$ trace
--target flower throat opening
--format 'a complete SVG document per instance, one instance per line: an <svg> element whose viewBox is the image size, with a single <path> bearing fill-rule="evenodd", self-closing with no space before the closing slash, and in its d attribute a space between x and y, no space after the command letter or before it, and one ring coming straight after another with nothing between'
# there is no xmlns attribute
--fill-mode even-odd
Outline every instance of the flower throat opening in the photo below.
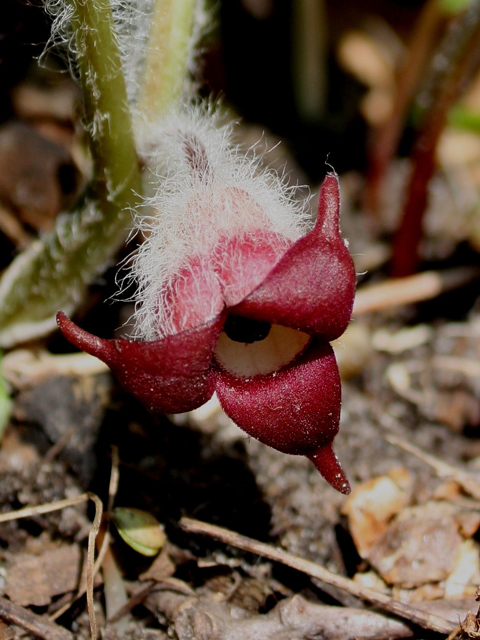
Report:
<svg viewBox="0 0 480 640"><path fill-rule="evenodd" d="M271 328L271 324L240 316L230 315L227 319L224 326L224 330L226 334L232 341L249 344L263 340L268 336Z"/></svg>

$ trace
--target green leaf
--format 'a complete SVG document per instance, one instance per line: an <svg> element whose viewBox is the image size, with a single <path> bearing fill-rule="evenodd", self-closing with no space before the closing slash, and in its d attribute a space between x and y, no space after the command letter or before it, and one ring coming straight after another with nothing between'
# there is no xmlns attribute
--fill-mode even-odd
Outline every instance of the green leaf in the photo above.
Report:
<svg viewBox="0 0 480 640"><path fill-rule="evenodd" d="M122 539L132 548L139 553L146 556L153 556L157 554L164 545L166 541L166 536L162 527L153 515L140 509L134 508L119 507L113 510L113 521Z"/></svg>

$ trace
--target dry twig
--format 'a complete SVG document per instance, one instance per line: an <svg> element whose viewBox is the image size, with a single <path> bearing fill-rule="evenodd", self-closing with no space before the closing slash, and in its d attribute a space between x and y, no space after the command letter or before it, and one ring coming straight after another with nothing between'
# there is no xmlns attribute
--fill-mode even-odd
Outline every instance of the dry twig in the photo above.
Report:
<svg viewBox="0 0 480 640"><path fill-rule="evenodd" d="M87 569L87 585L80 588L74 598L63 606L51 616L51 620L59 619L71 606L74 602L87 593L87 605L93 612L93 589L94 579L101 567L109 548L110 540L110 534L107 526L95 563L94 561L94 546L90 554L90 535L89 537L89 555ZM118 449L112 445L112 466L110 480L109 484L107 512L111 511L113 506L113 502L118 489L119 475L119 466ZM93 544L94 545L100 526L103 513L103 508L100 512L97 508L94 524L90 533L96 528ZM87 590L91 582L91 602L88 606L88 594ZM92 638L96 638L92 631ZM91 574L89 582L89 573ZM96 623L95 625L95 634L96 632Z"/></svg>
<svg viewBox="0 0 480 640"><path fill-rule="evenodd" d="M2 514L0 514L0 523L8 522L14 520L27 517L33 517L37 515L49 513L86 502L91 499L94 494L89 493L85 493L76 497L57 501L53 503L28 507Z"/></svg>
<svg viewBox="0 0 480 640"><path fill-rule="evenodd" d="M390 279L380 283L362 287L357 291L353 311L354 316L391 308L397 306L415 303L434 298L441 294L468 284L480 276L480 269L472 267L461 267L454 269L439 271L428 271L400 279Z"/></svg>
<svg viewBox="0 0 480 640"><path fill-rule="evenodd" d="M67 630L50 621L48 618L38 615L4 598L0 598L0 618L10 624L14 624L22 628L27 630L35 636L44 640L73 640L73 635Z"/></svg>
<svg viewBox="0 0 480 640"><path fill-rule="evenodd" d="M440 477L448 477L454 480L467 493L477 500L480 500L480 476L476 474L464 471L453 466L425 452L417 446L389 434L385 436L385 439L392 444L412 454L433 468Z"/></svg>
<svg viewBox="0 0 480 640"><path fill-rule="evenodd" d="M86 582L87 606L89 614L92 640L96 640L97 636L97 631L93 597L93 592L95 569L94 561L95 545L95 540L99 530L103 512L103 506L101 500L94 493L88 492L75 498L67 499L48 504L28 507L0 515L0 523L26 517L30 517L55 511L91 500L95 503L95 515L92 527L89 533L87 557L87 571ZM56 613L56 618L64 612L63 609Z"/></svg>
<svg viewBox="0 0 480 640"><path fill-rule="evenodd" d="M181 518L180 523L181 528L187 532L210 536L230 545L280 563L346 591L379 608L422 627L439 633L448 634L452 631L454 625L441 617L429 614L395 600L384 594L364 587L343 576L339 576L314 563L289 553L280 548L276 548L221 527L188 518Z"/></svg>
<svg viewBox="0 0 480 640"><path fill-rule="evenodd" d="M0 204L0 229L15 245L18 250L20 250L28 246L33 239L26 231L16 215L4 206Z"/></svg>

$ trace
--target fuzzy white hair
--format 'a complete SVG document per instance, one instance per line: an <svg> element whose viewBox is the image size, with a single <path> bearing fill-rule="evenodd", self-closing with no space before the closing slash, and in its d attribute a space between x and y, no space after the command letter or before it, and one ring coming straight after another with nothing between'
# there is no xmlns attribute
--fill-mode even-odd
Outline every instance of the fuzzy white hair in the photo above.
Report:
<svg viewBox="0 0 480 640"><path fill-rule="evenodd" d="M306 202L294 198L294 190L286 186L275 172L261 167L261 158L252 150L247 156L233 144L233 125L221 123L222 116L212 107L195 106L172 114L161 122L153 124L143 130L140 145L144 150L151 175L150 183L154 191L145 203L151 215L136 215L135 224L146 239L130 260L131 276L137 286L134 336L149 340L174 332L168 308L158 302L163 292L168 289L180 271L188 265L193 257L209 255L221 237L232 238L241 234L262 230L293 242L306 233L309 218Z"/></svg>

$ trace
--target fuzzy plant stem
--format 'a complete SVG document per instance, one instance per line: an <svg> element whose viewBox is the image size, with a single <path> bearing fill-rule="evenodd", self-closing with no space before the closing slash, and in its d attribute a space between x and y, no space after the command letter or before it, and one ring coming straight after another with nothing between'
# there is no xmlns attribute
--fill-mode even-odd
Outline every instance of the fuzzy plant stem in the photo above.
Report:
<svg viewBox="0 0 480 640"><path fill-rule="evenodd" d="M119 241L123 240L124 225L130 220L129 213L126 208L135 204L137 198L131 194L140 192L140 176L132 128L132 124L120 54L118 48L109 0L71 0L74 10L72 21L72 27L76 35L78 55L78 65L83 92L87 125L91 134L91 143L96 171L96 195L99 200L104 218L103 222L108 228L115 219L121 219L122 223L117 226ZM123 211L123 216L118 214Z"/></svg>
<svg viewBox="0 0 480 640"><path fill-rule="evenodd" d="M447 37L449 47L455 42L455 56L442 58L446 61L437 78L437 93L431 107L425 116L423 128L420 132L414 146L412 157L412 173L400 227L395 237L391 270L394 277L401 277L413 274L417 269L419 262L418 250L422 234L423 217L427 204L429 183L435 169L437 143L444 128L451 108L468 84L480 61L480 0L476 0L464 14L456 18Z"/></svg>
<svg viewBox="0 0 480 640"><path fill-rule="evenodd" d="M0 344L7 347L49 332L55 327L55 313L60 308L72 311L80 301L87 285L100 274L124 241L128 229L131 225L131 209L138 203L141 185L121 60L115 36L109 0L71 0L73 9L73 26L78 54L77 62L84 96L87 126L91 134L96 180L94 186L95 204L91 203L72 215L60 217L52 234L34 243L9 266L0 283Z"/></svg>

